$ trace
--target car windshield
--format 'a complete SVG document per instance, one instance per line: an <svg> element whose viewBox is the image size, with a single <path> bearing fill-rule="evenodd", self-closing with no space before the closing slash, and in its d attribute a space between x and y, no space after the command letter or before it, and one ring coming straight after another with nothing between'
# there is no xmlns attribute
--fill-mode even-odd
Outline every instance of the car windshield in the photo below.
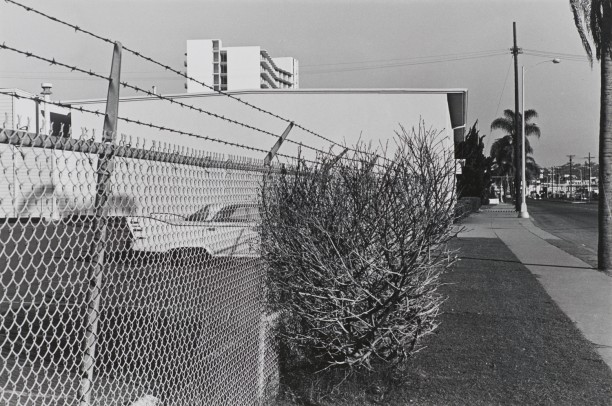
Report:
<svg viewBox="0 0 612 406"><path fill-rule="evenodd" d="M186 217L187 222L188 221L204 221L208 220L211 214L211 207L212 206L208 205L202 208L194 213Z"/></svg>
<svg viewBox="0 0 612 406"><path fill-rule="evenodd" d="M260 220L259 212L257 206L251 205L233 205L222 208L213 218L212 221L219 222L255 222Z"/></svg>

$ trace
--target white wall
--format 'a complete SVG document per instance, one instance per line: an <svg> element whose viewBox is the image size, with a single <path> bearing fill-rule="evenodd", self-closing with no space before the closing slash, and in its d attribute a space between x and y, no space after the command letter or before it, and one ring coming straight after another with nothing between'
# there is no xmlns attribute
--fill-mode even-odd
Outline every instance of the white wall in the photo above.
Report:
<svg viewBox="0 0 612 406"><path fill-rule="evenodd" d="M408 129L419 124L419 119L423 120L426 126L441 131L448 139L448 145L452 145L453 137L446 91L399 90L260 90L233 93L236 97L291 120L308 129L341 144L353 145L360 139L378 146L391 140L402 125ZM168 102L147 97L123 99L120 104L119 115L187 132L259 148L268 151L276 141L274 137L203 114L173 105ZM223 95L211 94L183 94L174 96L176 100L276 134L281 135L287 126L286 122L257 111ZM147 140L147 145L151 147L151 141L168 143L220 153L241 155L263 159L265 154L208 141L198 138L149 128L119 121L118 132ZM330 143L295 127L289 135L289 140L327 150ZM74 111L73 116L74 127L97 128L98 139L103 119ZM279 152L295 156L298 147L286 141ZM104 102L82 102L83 106L90 109L104 111ZM303 147L303 155L313 157L315 153ZM341 152L337 146L334 151Z"/></svg>
<svg viewBox="0 0 612 406"><path fill-rule="evenodd" d="M232 47L226 48L227 54L227 68L228 90L260 89L260 47L256 46L250 46L248 47Z"/></svg>
<svg viewBox="0 0 612 406"><path fill-rule="evenodd" d="M212 40L187 40L187 76L212 86L213 84L213 47ZM192 80L187 80L187 93L208 92L213 92L210 89Z"/></svg>
<svg viewBox="0 0 612 406"><path fill-rule="evenodd" d="M36 96L36 95L17 89L0 89L0 126L5 125L7 129L11 129L15 130L20 129L34 133L37 131L36 124L36 101L29 99ZM39 112L39 130L43 130L45 104L40 101ZM49 105L50 112L67 115L70 111L57 105Z"/></svg>
<svg viewBox="0 0 612 406"><path fill-rule="evenodd" d="M427 128L439 130L443 147L452 148L453 139L446 91L424 92L404 90L310 90L267 91L260 90L234 93L236 97L287 118L310 130L340 143L352 146L360 140L376 147L388 143L390 151L394 150L392 138L402 123L407 130L419 125L421 119ZM90 212L94 201L96 155L44 150L39 148L23 148L19 151L14 147L0 144L0 157L4 171L0 171L0 217L31 216L51 217L78 212ZM169 152L194 152L177 150L175 146L191 148L209 153L231 154L262 159L276 141L276 137L261 133L155 99L149 97L123 99L120 104L119 115L125 117L248 146L264 150L253 151L119 121L119 132L134 136L129 142L134 147L150 149L154 143ZM117 169L113 173L113 197L120 205L132 200L139 203L110 209L111 214L128 213L144 214L162 207L169 210L158 197L153 208L141 195L149 193L145 191L168 178L150 174L147 168L151 164L140 160L117 159ZM287 123L243 105L225 96L207 93L196 95L183 94L174 96L176 100L241 122L280 135L286 127ZM325 151L329 150L329 143L295 126L287 139L304 144L301 155L311 160L316 154L304 146L309 145ZM89 128L86 138L90 138L94 129L96 139L100 142L103 118L73 110L72 119L74 128ZM220 175L213 171L203 169L194 175L203 186L209 181L218 184ZM74 103L88 109L105 111L104 101ZM285 141L279 152L293 156L297 155L297 145ZM153 164L158 171L164 168L173 177L180 166L169 164ZM228 193L235 195L234 189L217 193L217 197L222 198ZM183 210L195 210L188 204L182 204ZM223 172L224 186L230 178ZM17 190L8 188L11 184L20 186ZM333 152L340 153L342 148L334 147ZM73 131L73 137L78 137L79 132ZM242 182L240 175L235 181Z"/></svg>

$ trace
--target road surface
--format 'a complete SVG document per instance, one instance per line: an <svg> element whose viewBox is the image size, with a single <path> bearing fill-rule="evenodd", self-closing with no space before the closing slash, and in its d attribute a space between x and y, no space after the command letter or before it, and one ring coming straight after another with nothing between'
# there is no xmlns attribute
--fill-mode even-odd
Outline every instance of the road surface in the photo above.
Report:
<svg viewBox="0 0 612 406"><path fill-rule="evenodd" d="M560 240L548 240L553 244L584 261L595 268L597 264L597 239L598 235L597 222L597 203L570 203L566 202L528 199L527 203L529 213L536 226L560 238Z"/></svg>

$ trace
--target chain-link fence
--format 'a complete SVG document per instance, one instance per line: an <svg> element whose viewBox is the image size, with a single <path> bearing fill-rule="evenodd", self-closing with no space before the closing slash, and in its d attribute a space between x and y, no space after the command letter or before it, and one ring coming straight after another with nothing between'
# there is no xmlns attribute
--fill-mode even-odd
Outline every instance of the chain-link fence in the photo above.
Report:
<svg viewBox="0 0 612 406"><path fill-rule="evenodd" d="M125 139L111 146L84 139L61 138L0 129L0 405L265 405L278 383L275 352L271 346L270 326L274 318L264 314L263 291L264 266L259 257L257 193L266 172L262 163L234 157L223 157L165 145L147 145Z"/></svg>

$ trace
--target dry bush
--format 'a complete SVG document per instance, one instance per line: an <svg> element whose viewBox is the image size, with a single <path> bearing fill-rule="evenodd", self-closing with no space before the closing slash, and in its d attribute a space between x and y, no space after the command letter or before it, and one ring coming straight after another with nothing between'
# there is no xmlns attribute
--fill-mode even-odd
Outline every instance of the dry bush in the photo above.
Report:
<svg viewBox="0 0 612 406"><path fill-rule="evenodd" d="M379 359L393 363L403 360L418 348L419 339L436 328L436 316L443 298L437 292L440 274L454 262L444 246L451 235L454 213L454 163L452 153L442 147L437 131L425 129L423 123L409 133L402 127L396 138L397 150L390 159L375 156L362 145L350 159L319 158L315 164L300 163L293 171L268 178L262 189L262 254L269 266L268 303L271 311L280 311L281 362L304 362L323 368L331 366L370 367L373 360Z"/></svg>

